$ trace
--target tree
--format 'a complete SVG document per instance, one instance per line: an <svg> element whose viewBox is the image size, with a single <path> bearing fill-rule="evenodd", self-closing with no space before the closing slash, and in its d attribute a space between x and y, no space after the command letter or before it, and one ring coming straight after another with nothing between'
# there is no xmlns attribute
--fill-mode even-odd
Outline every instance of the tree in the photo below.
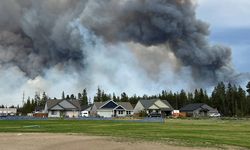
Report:
<svg viewBox="0 0 250 150"><path fill-rule="evenodd" d="M129 99L126 93L124 91L121 95L121 101L124 102L128 102Z"/></svg>
<svg viewBox="0 0 250 150"><path fill-rule="evenodd" d="M62 95L62 100L66 99L65 98L65 94L63 90Z"/></svg>
<svg viewBox="0 0 250 150"><path fill-rule="evenodd" d="M48 99L48 98L45 92L43 92L42 97L42 99L38 102L38 106L43 107L45 107L46 102Z"/></svg>
<svg viewBox="0 0 250 150"><path fill-rule="evenodd" d="M35 94L34 99L37 104L39 103L40 99L40 94L37 92L35 92Z"/></svg>
<svg viewBox="0 0 250 150"><path fill-rule="evenodd" d="M249 81L246 87L247 89L248 94L250 97L250 81Z"/></svg>
<svg viewBox="0 0 250 150"><path fill-rule="evenodd" d="M194 97L194 102L197 103L201 103L200 93L197 88L196 90L195 88Z"/></svg>
<svg viewBox="0 0 250 150"><path fill-rule="evenodd" d="M113 93L112 98L113 101L118 102L118 100L115 94L116 93Z"/></svg>
<svg viewBox="0 0 250 150"><path fill-rule="evenodd" d="M82 106L87 105L88 105L88 100L87 91L88 90L84 89L81 95L81 104Z"/></svg>
<svg viewBox="0 0 250 150"><path fill-rule="evenodd" d="M222 81L221 83L218 83L218 84L214 89L211 96L211 101L212 107L217 108L219 112L223 114L223 115L227 115L226 100L226 92L225 85Z"/></svg>
<svg viewBox="0 0 250 150"><path fill-rule="evenodd" d="M101 96L102 96L102 92L99 86L97 90L96 96L94 96L94 102L101 102L102 101Z"/></svg>
<svg viewBox="0 0 250 150"><path fill-rule="evenodd" d="M77 98L73 95L75 94L71 94L70 98L71 100L75 100Z"/></svg>
<svg viewBox="0 0 250 150"><path fill-rule="evenodd" d="M188 99L187 96L186 92L182 89L180 93L179 98L178 109L179 109L188 103L187 100Z"/></svg>
<svg viewBox="0 0 250 150"><path fill-rule="evenodd" d="M81 100L82 98L82 94L80 93L78 93L78 100Z"/></svg>
<svg viewBox="0 0 250 150"><path fill-rule="evenodd" d="M236 107L237 111L237 116L243 116L247 115L247 104L246 93L239 85L238 89L237 98L236 97L237 101L237 109Z"/></svg>

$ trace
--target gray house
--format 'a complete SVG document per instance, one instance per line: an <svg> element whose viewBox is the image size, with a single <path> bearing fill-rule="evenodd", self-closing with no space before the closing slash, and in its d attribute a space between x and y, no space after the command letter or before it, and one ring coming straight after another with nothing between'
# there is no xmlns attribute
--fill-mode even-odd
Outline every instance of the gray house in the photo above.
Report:
<svg viewBox="0 0 250 150"><path fill-rule="evenodd" d="M180 111L182 113L186 113L186 116L191 117L198 117L215 116L220 116L220 115L217 109L215 109L211 107L206 104L202 103L192 103L194 104L189 104L181 108Z"/></svg>
<svg viewBox="0 0 250 150"><path fill-rule="evenodd" d="M148 116L154 116L163 117L172 115L172 111L174 110L172 106L171 106L167 100L153 99L149 100L139 100L134 109L134 114L139 113L142 111L144 111L146 112Z"/></svg>
<svg viewBox="0 0 250 150"><path fill-rule="evenodd" d="M71 118L76 117L76 118L80 116L81 107L80 105L80 101L78 100L48 100L45 105L45 112L48 113L48 117L67 117Z"/></svg>

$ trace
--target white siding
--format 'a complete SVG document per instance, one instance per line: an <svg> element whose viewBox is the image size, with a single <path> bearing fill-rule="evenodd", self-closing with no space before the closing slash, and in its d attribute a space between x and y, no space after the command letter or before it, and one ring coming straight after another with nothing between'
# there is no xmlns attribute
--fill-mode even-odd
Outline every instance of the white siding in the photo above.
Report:
<svg viewBox="0 0 250 150"><path fill-rule="evenodd" d="M54 114L52 114L52 111L49 111L48 113L48 117L55 118L61 117L60 116L60 111L54 111Z"/></svg>
<svg viewBox="0 0 250 150"><path fill-rule="evenodd" d="M113 110L97 110L97 115L101 116L102 117L107 117L105 118L113 117Z"/></svg>
<svg viewBox="0 0 250 150"><path fill-rule="evenodd" d="M66 111L65 114L66 117L73 118L78 118L79 116L79 111Z"/></svg>
<svg viewBox="0 0 250 150"><path fill-rule="evenodd" d="M134 109L133 113L138 113L143 110L145 109L141 103L140 100L136 105Z"/></svg>
<svg viewBox="0 0 250 150"><path fill-rule="evenodd" d="M161 108L169 108L169 106L168 106L161 101L159 100L155 102L155 106L156 105Z"/></svg>
<svg viewBox="0 0 250 150"><path fill-rule="evenodd" d="M158 107L157 106L153 104L153 105L148 108L151 109L158 110L160 108Z"/></svg>
<svg viewBox="0 0 250 150"><path fill-rule="evenodd" d="M118 118L119 117L123 117L127 116L126 111L124 110L117 110L116 114ZM119 115L119 111L123 112L121 113L123 114L120 113Z"/></svg>

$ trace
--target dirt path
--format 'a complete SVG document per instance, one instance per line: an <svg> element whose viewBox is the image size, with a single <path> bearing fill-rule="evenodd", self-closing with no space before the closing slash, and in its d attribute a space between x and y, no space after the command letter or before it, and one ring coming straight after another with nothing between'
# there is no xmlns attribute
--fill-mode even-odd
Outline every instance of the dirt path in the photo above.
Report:
<svg viewBox="0 0 250 150"><path fill-rule="evenodd" d="M62 134L32 133L34 134L27 133L23 134L13 133L0 133L0 150L213 150L215 149L201 148L179 147L156 143L140 142L120 142L111 140L107 137L88 136L82 135L72 135Z"/></svg>

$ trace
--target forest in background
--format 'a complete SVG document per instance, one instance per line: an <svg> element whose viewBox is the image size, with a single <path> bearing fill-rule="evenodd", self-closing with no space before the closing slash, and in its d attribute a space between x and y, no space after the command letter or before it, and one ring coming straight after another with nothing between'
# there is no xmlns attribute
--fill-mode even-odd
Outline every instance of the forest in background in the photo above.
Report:
<svg viewBox="0 0 250 150"><path fill-rule="evenodd" d="M203 89L195 89L194 92L186 92L184 89L179 92L175 92L163 90L160 94L148 96L150 95L136 96L138 95L129 96L124 92L119 95L114 94L116 93L111 94L105 93L105 91L98 88L96 94L93 99L93 102L99 102L103 102L111 99L117 102L130 102L134 107L140 99L158 99L167 100L171 104L173 108L177 110L186 105L192 103L205 103L217 109L223 116L234 117L241 117L250 116L250 81L246 86L246 92L241 86L237 86L230 83L226 84L222 82L215 86L211 95L208 95L207 91ZM36 109L43 108L47 100L52 98L48 97L44 91L41 98L37 92L33 99L29 97L22 107L18 108L19 112L23 114L31 113ZM86 88L82 92L82 93L67 95L63 91L61 99L76 100L80 100L82 106L89 105L92 103L92 100L88 96Z"/></svg>

